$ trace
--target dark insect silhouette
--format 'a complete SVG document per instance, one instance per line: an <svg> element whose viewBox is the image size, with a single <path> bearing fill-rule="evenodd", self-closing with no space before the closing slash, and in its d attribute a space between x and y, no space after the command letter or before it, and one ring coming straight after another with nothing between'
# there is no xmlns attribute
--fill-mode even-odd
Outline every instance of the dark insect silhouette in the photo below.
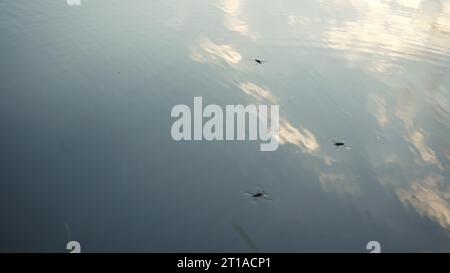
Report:
<svg viewBox="0 0 450 273"><path fill-rule="evenodd" d="M248 60L252 62L253 62L257 65L262 65L262 64L267 62L267 61L262 59L258 57L257 58L251 59Z"/></svg>
<svg viewBox="0 0 450 273"><path fill-rule="evenodd" d="M335 148L335 149L342 148L340 147L347 149L351 149L351 147L347 145L346 145L345 141L347 140L345 139L344 139L340 141L332 140L331 140Z"/></svg>
<svg viewBox="0 0 450 273"><path fill-rule="evenodd" d="M262 188L263 187L259 186L256 192L245 192L244 194L252 197L253 198L253 202L255 202L260 199L264 199L269 201L273 201L269 196Z"/></svg>

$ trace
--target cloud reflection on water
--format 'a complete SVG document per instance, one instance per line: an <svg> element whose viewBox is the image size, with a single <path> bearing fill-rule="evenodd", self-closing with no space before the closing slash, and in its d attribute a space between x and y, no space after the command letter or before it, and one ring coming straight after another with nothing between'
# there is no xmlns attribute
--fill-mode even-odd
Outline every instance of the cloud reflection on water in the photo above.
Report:
<svg viewBox="0 0 450 273"><path fill-rule="evenodd" d="M239 63L242 59L242 57L231 45L227 44L220 45L215 43L206 37L201 37L195 44L190 46L190 58L196 62L205 63L209 61L214 61L221 60L231 65L235 65Z"/></svg>
<svg viewBox="0 0 450 273"><path fill-rule="evenodd" d="M318 48L328 48L336 51L332 56L344 61L348 67L359 69L370 79L374 79L386 89L368 92L366 99L366 111L374 117L379 127L373 131L384 136L383 142L387 147L366 148L370 157L380 156L384 163L373 162L380 183L393 186L403 204L436 221L443 227L450 231L449 218L450 204L448 199L450 182L448 173L450 164L442 160L450 160L450 148L436 149L435 146L450 147L450 140L442 138L438 132L448 132L450 125L449 89L450 61L450 2L437 0L400 0L394 1L344 0L322 1L324 13L330 7L339 10L347 8L353 11L353 15L338 19L335 15L329 18L313 16L290 14L287 19L289 27L307 37L307 42L299 43ZM390 142L395 141L392 136L402 136L403 141L395 152L390 151ZM321 183L328 185L325 181L339 181L340 176L325 176L321 173ZM320 30L313 35L309 29ZM392 172L392 168L397 168L399 172ZM331 160L326 160L327 165L331 165ZM398 126L398 119L404 127ZM436 132L436 125L442 126ZM400 172L410 170L409 174ZM416 177L425 177L422 181Z"/></svg>
<svg viewBox="0 0 450 273"><path fill-rule="evenodd" d="M342 60L349 68L362 70L363 75L378 82L382 88L378 90L367 90L364 110L375 119L379 128L374 128L368 134L382 134L377 146L365 148L379 184L386 187L391 187L405 207L413 207L421 215L425 215L450 231L449 218L448 164L442 159L450 159L450 142L437 140L440 136L432 132L426 118L430 116L440 124L450 128L449 89L448 71L450 67L450 3L445 1L413 0L386 1L336 0L329 5L329 1L323 1L321 8L325 10L332 6L352 10L352 15L342 18L300 14L288 14L286 23L292 34L297 32L303 39L269 40L273 46L295 46L331 50L326 52L329 56ZM286 112L281 115L279 142L283 145L292 144L305 154L318 156L323 160L321 168L328 168L343 164L341 159L322 152L315 133L299 124L292 121L295 115ZM314 163L308 166L315 171L323 191L355 196L367 190L362 177L349 174L315 169ZM218 45L203 37L192 52L191 58L199 62L216 61L220 59L231 65L239 63L243 58L231 44ZM247 37L250 27L248 22L243 20L244 0L223 0L219 7L224 13L224 27ZM283 97L276 97L267 86L261 86L245 78L237 84L238 88L256 102L269 104L280 103L283 110ZM264 30L252 25L251 29L266 36ZM436 141L448 149L435 149ZM376 158L381 160L374 163L371 158ZM409 174L404 170L413 170ZM416 177L425 177L422 181Z"/></svg>
<svg viewBox="0 0 450 273"><path fill-rule="evenodd" d="M281 145L288 144L292 144L300 148L302 152L310 154L314 154L320 149L320 145L319 145L315 136L311 131L305 128L300 127L300 128L295 127L285 116L281 115L280 117L279 132L278 141ZM239 84L240 89L246 94L259 102L257 103L268 104L273 104L278 103L279 99L275 96L266 88L261 87L254 83L249 82Z"/></svg>
<svg viewBox="0 0 450 273"><path fill-rule="evenodd" d="M422 215L429 217L440 224L445 229L450 230L450 187L444 176L431 174L420 180L416 180L407 188L399 188L397 191L399 198L403 203L415 209Z"/></svg>
<svg viewBox="0 0 450 273"><path fill-rule="evenodd" d="M224 23L225 27L232 31L237 32L245 36L249 35L249 28L247 22L243 21L240 17L242 15L244 2L243 0L222 0L220 4L219 3L219 7L224 13Z"/></svg>

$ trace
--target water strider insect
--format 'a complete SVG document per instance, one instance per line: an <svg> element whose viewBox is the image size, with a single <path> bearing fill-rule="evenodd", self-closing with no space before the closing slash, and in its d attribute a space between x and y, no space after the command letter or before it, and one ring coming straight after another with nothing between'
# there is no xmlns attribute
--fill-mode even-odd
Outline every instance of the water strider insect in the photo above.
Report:
<svg viewBox="0 0 450 273"><path fill-rule="evenodd" d="M258 57L253 59L248 59L253 62L257 65L259 64L260 65L267 62L267 61L262 59Z"/></svg>
<svg viewBox="0 0 450 273"><path fill-rule="evenodd" d="M338 149L339 147L343 147L347 149L351 149L350 146L346 145L345 143L346 139L341 140L343 141L338 141L332 140L333 144L335 147L335 149Z"/></svg>
<svg viewBox="0 0 450 273"><path fill-rule="evenodd" d="M273 201L269 196L262 188L260 185L256 192L246 192L243 194L251 196L253 198L253 202L255 202L259 199L264 199L269 201Z"/></svg>

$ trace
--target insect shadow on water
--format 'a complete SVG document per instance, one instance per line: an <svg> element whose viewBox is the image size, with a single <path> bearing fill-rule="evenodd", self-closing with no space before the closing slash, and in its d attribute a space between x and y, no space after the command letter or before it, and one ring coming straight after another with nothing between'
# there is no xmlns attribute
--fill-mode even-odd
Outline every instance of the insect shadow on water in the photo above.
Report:
<svg viewBox="0 0 450 273"><path fill-rule="evenodd" d="M337 140L331 139L331 140L335 149L336 150L340 148L351 149L351 147L346 144L346 140L344 137L344 139L340 141L335 141Z"/></svg>
<svg viewBox="0 0 450 273"><path fill-rule="evenodd" d="M253 202L255 202L260 199L263 199L274 202L273 201L273 199L271 199L267 193L263 190L262 186L258 186L258 188L256 192L250 192L248 191L243 194L246 195L253 197Z"/></svg>

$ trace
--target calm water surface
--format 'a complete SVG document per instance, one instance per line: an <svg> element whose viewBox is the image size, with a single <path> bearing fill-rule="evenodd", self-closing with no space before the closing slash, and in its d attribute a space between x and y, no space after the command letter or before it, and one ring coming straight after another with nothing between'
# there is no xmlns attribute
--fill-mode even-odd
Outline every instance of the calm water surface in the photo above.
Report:
<svg viewBox="0 0 450 273"><path fill-rule="evenodd" d="M65 252L67 240L78 240L86 252L256 251L297 252L315 251L366 252L367 241L379 240L383 251L449 252L450 245L450 1L444 0L155 0L82 0L82 6L71 7L63 0L5 0L0 2L0 252ZM170 134L172 107L177 104L193 105L193 96L202 96L205 104L279 104L281 117L280 148L274 152L260 152L257 142L174 142ZM260 184L274 200L253 203L243 192L256 190ZM334 149L330 139L345 139L352 149ZM267 60L262 66L248 60L257 57Z"/></svg>

